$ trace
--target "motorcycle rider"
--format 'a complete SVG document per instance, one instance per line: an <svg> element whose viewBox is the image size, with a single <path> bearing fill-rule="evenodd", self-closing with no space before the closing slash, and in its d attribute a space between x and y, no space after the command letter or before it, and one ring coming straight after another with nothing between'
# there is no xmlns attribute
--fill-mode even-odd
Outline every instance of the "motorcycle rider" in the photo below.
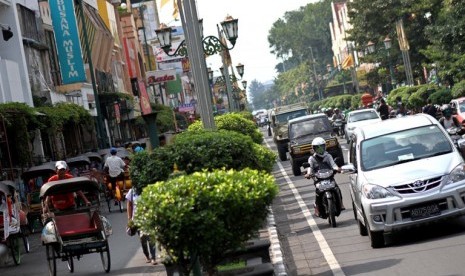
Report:
<svg viewBox="0 0 465 276"><path fill-rule="evenodd" d="M460 128L460 130L456 134L461 135L465 133L465 131L462 126L457 119L457 118L452 116L452 109L450 105L448 104L443 104L440 109L442 113L442 116L439 120L439 122L446 130L452 127Z"/></svg>
<svg viewBox="0 0 465 276"><path fill-rule="evenodd" d="M337 166L333 158L326 150L326 144L325 140L321 137L315 137L312 142L312 146L314 154L309 157L308 162L310 165L307 170L307 175L306 173L305 178L310 179L313 173L321 169L332 169L338 172L341 172L341 168ZM320 216L319 211L319 207L321 204L321 197L316 193L314 206L315 210L315 216ZM340 201L341 205L341 210L345 210L342 198L342 194L338 185L336 183L336 190L339 196Z"/></svg>
<svg viewBox="0 0 465 276"><path fill-rule="evenodd" d="M336 134L343 136L344 134L344 118L339 109L337 108L335 108L334 111L334 113L331 118L331 121L333 125L333 127L336 120L341 120L342 125L341 125L337 131L338 133Z"/></svg>

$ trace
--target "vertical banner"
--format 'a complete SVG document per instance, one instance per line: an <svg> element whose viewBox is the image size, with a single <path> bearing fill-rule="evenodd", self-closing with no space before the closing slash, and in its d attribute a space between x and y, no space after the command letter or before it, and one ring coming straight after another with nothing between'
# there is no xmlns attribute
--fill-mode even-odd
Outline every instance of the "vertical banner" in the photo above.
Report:
<svg viewBox="0 0 465 276"><path fill-rule="evenodd" d="M73 1L67 0L49 0L50 11L53 25L62 78L63 84L68 84L86 81L86 77L83 62L75 14Z"/></svg>
<svg viewBox="0 0 465 276"><path fill-rule="evenodd" d="M149 97L147 93L145 85L143 81L139 81L140 100L141 110L143 115L151 114L152 113L152 109L150 103Z"/></svg>
<svg viewBox="0 0 465 276"><path fill-rule="evenodd" d="M121 122L121 118L120 105L117 103L115 103L114 106L115 113L116 123L120 124L119 123Z"/></svg>

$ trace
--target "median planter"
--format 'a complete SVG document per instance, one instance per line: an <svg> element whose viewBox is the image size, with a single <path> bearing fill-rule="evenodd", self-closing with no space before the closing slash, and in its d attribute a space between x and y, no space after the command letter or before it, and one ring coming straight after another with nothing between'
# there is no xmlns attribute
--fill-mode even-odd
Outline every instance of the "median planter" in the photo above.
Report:
<svg viewBox="0 0 465 276"><path fill-rule="evenodd" d="M197 259L205 272L211 275L216 274L216 267L225 257L225 252L230 252L242 246L255 233L262 227L269 211L268 207L278 192L274 177L266 172L247 169L241 171L229 170L220 170L197 172L190 175L183 175L166 181L148 185L143 191L138 203L135 220L140 229L153 235L157 241L166 251L173 262L178 265L183 275L188 275Z"/></svg>

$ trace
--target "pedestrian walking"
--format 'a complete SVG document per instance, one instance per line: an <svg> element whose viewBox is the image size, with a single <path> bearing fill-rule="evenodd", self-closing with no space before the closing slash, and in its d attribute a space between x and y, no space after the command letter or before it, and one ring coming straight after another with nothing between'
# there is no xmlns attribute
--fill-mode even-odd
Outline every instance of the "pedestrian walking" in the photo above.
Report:
<svg viewBox="0 0 465 276"><path fill-rule="evenodd" d="M381 97L380 104L377 110L379 113L382 120L385 120L389 118L389 108L384 99L382 98Z"/></svg>
<svg viewBox="0 0 465 276"><path fill-rule="evenodd" d="M146 233L138 229L138 233L143 252L146 258L146 262L155 265L157 264L156 258L156 254L155 241ZM132 222L137 206L137 202L139 195L136 188L131 188L126 196L127 204L128 225L132 224Z"/></svg>

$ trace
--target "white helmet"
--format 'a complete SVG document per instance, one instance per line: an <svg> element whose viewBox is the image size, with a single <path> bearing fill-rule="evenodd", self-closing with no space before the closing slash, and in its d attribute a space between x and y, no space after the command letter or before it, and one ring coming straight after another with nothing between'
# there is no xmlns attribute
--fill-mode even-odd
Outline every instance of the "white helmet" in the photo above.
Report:
<svg viewBox="0 0 465 276"><path fill-rule="evenodd" d="M313 139L312 143L312 147L314 151L318 156L323 157L324 153L326 149L326 143L324 139L320 137L317 137Z"/></svg>

